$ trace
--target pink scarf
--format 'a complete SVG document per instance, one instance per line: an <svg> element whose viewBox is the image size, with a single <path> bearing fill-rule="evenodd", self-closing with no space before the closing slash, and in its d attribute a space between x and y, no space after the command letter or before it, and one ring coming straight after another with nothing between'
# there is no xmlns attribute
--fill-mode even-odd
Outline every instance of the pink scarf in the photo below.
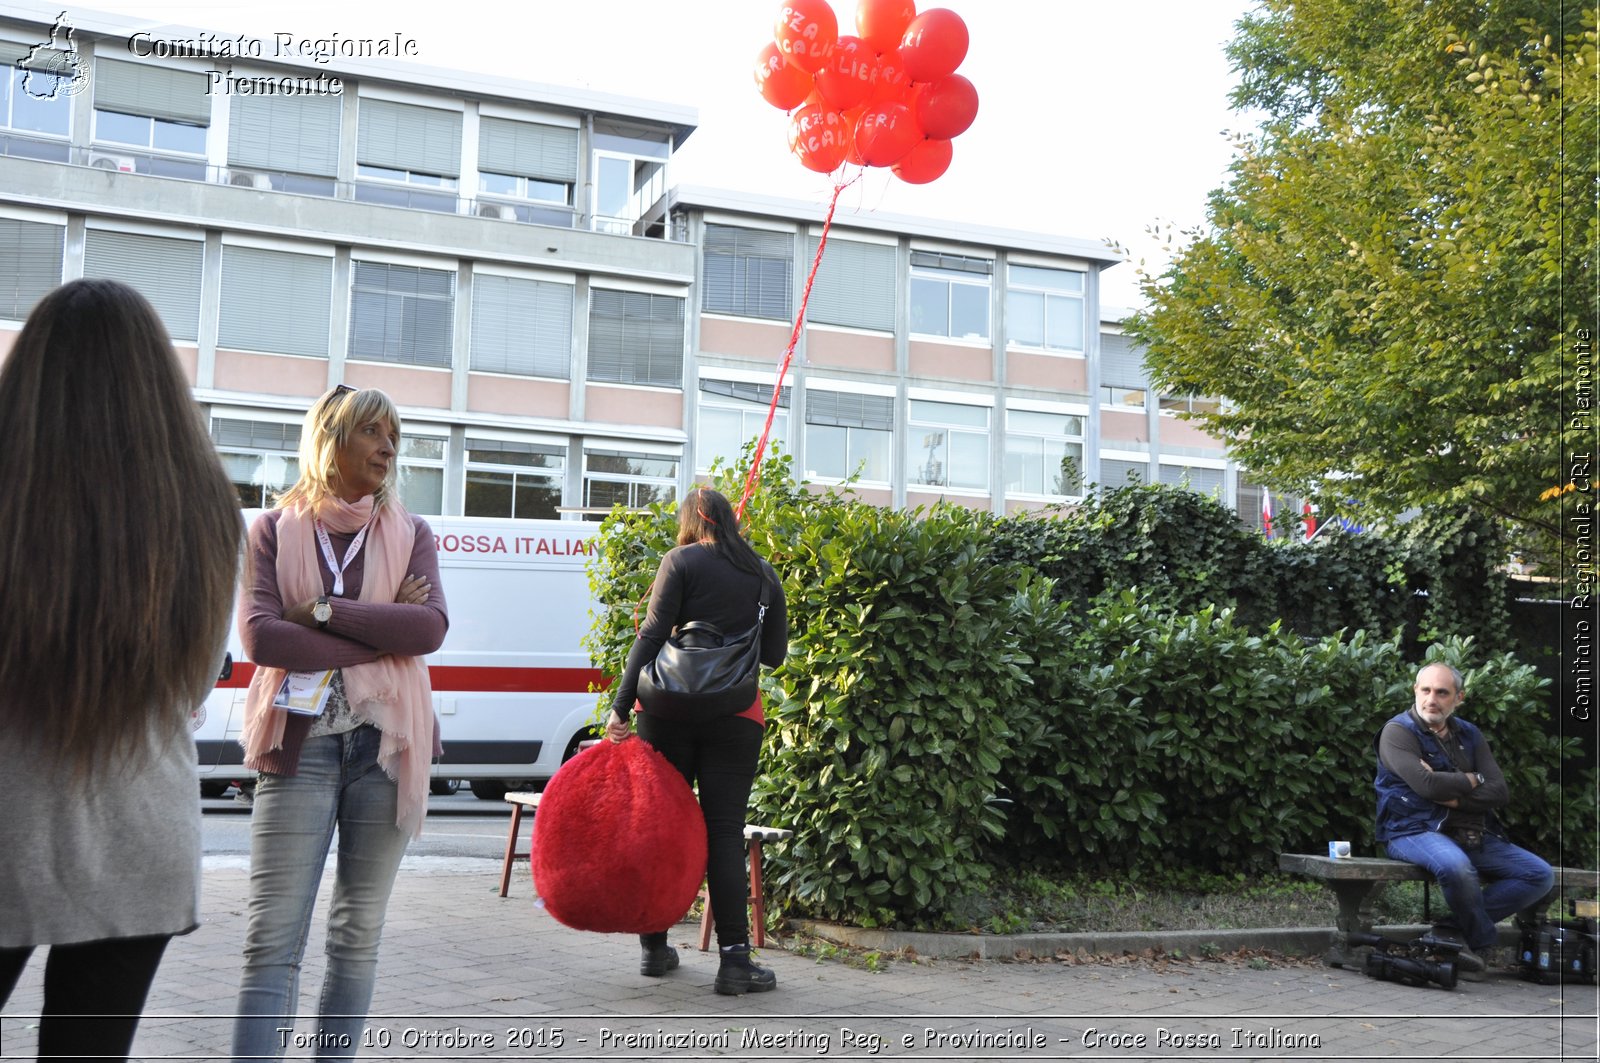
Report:
<svg viewBox="0 0 1600 1063"><path fill-rule="evenodd" d="M385 655L372 662L342 668L345 693L353 712L382 731L378 763L398 785L397 825L417 837L426 813L432 753L432 694L428 670L421 657ZM393 602L410 563L416 527L399 502L390 502L374 515L372 495L352 504L329 496L317 503L314 513L303 506L284 511L278 522L276 566L279 589L285 603L299 603L324 593L314 520L319 517L331 531L352 535L371 520L364 547L366 557L359 601ZM243 739L247 766L268 752L281 747L288 713L271 705L286 676L286 669L258 666L248 691Z"/></svg>

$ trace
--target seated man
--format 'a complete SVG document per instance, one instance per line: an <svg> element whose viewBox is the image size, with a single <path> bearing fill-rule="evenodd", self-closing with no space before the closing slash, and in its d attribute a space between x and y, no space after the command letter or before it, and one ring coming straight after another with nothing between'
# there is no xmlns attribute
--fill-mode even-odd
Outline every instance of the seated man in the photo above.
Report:
<svg viewBox="0 0 1600 1063"><path fill-rule="evenodd" d="M1439 925L1440 936L1465 943L1457 966L1464 976L1479 975L1487 968L1482 954L1496 943L1495 923L1541 900L1554 885L1553 869L1537 856L1510 843L1493 811L1509 803L1508 787L1480 729L1453 716L1464 697L1460 672L1444 664L1429 664L1416 675L1414 706L1386 722L1376 741L1377 839L1391 858L1424 866L1437 880L1452 916Z"/></svg>

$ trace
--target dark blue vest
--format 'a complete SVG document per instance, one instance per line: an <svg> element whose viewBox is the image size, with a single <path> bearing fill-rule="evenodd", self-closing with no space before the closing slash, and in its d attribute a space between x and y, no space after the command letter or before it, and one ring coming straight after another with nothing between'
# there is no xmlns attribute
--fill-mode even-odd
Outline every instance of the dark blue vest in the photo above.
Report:
<svg viewBox="0 0 1600 1063"><path fill-rule="evenodd" d="M1451 809L1433 802L1412 790L1401 777L1388 769L1378 757L1375 784L1377 795L1376 831L1377 842L1382 845L1392 838L1439 830ZM1418 737L1423 758L1436 771L1453 772L1458 770L1436 736L1416 722L1409 710L1393 717L1389 722L1404 726ZM1472 723L1452 717L1453 725L1459 735L1469 766L1476 766L1477 751L1482 743L1482 734ZM1499 833L1492 813L1487 816L1490 828Z"/></svg>

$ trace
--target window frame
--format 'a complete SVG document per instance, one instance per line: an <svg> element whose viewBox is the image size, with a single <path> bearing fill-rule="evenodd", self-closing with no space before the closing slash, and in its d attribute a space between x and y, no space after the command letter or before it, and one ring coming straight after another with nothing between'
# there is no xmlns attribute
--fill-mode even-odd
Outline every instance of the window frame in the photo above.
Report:
<svg viewBox="0 0 1600 1063"><path fill-rule="evenodd" d="M450 369L453 365L456 327L455 314L459 292L459 271L435 264L376 258L355 258L351 264L349 286L350 303L345 355L348 360L427 369ZM408 318L413 319L413 330L416 323L411 300L444 303L446 327L442 360L423 360L418 358L390 357L358 349L357 315L362 295L400 296L400 340L388 340L388 319L392 313L386 305L383 314L385 321L383 346L386 350L392 341L411 346L414 355L420 339L405 323ZM395 268L443 274L448 278L449 295L441 296L419 293L393 292L388 286L381 290L362 286L360 279L363 266L384 268L387 279Z"/></svg>
<svg viewBox="0 0 1600 1063"><path fill-rule="evenodd" d="M950 396L913 395L908 396L905 417L908 441L905 458L905 482L907 490L934 491L988 496L992 491L992 470L993 408L989 404L958 400ZM951 480L957 436L965 438L976 437L982 440L982 484L953 484ZM954 407L983 412L985 426L980 430L970 425L933 419L931 410L925 409L919 418L918 405L926 407L937 406ZM945 456L939 466L944 474L942 482L932 482L918 477L934 465L934 457L930 452L922 461L922 452L933 449L927 441L934 432L943 432L945 437L939 444Z"/></svg>
<svg viewBox="0 0 1600 1063"><path fill-rule="evenodd" d="M1006 346L1011 349L1060 357L1085 357L1087 353L1089 326L1087 310L1088 270L1064 266L1008 261L1005 292ZM1041 343L1035 344L1013 337L1014 322L1018 316L1012 300L1013 295L1039 295L1041 302ZM1050 307L1052 298L1075 301L1077 308L1078 343L1076 347L1055 345L1050 342L1051 322ZM1079 280L1078 288L1052 288L1016 280L1015 275L1018 269L1036 270L1076 276Z"/></svg>
<svg viewBox="0 0 1600 1063"><path fill-rule="evenodd" d="M696 429L694 443L694 473L699 474L709 473L711 457L722 457L725 461L736 462L743 450L744 442L733 455L707 455L704 413L709 409L735 412L741 417L741 437L745 442L758 437L769 407L773 383L702 375L696 387ZM779 440L787 446L793 394L792 387L786 385L781 393L777 409L774 413L772 433L768 440ZM722 385L745 385L766 390L767 400L746 399L736 395L722 395L706 391L707 383ZM756 432L747 431L752 418L755 422Z"/></svg>
<svg viewBox="0 0 1600 1063"><path fill-rule="evenodd" d="M912 249L908 272L907 295L910 334L914 337L932 339L988 347L992 341L994 261L976 256ZM955 290L957 285L983 292L983 330L981 334L954 334L956 309ZM918 284L937 285L943 289L943 332L917 328ZM944 265L945 260L989 267L985 271ZM918 258L937 259L938 263L918 262Z"/></svg>
<svg viewBox="0 0 1600 1063"><path fill-rule="evenodd" d="M1087 443L1085 429L1087 418L1085 413L1076 411L1035 409L1009 405L1004 412L1002 475L1007 475L1012 452L1011 441L1036 441L1042 446L1037 456L1040 461L1041 487L1046 481L1044 474L1048 455L1043 448L1050 443L1059 443L1063 450L1063 458L1070 457L1072 448L1076 447L1076 492L1061 494L1049 491L1033 492L1025 490L1012 490L1009 482L1001 485L1006 499L1055 502L1082 499L1086 496L1084 459ZM1028 414L1050 417L1058 417L1077 422L1077 435L1064 431L1054 433L1013 424L1013 414Z"/></svg>
<svg viewBox="0 0 1600 1063"><path fill-rule="evenodd" d="M517 494L526 479L528 489L555 489L555 499L549 515L531 519L559 519L570 467L570 453L566 440L557 437L499 432L490 430L473 430L465 439L463 454L463 473L460 511L466 516L485 516L506 519L529 519L517 517ZM469 512L468 500L472 477L476 473L510 477L511 513ZM484 443L506 443L541 449L550 457L558 457L560 467L499 461L473 460L473 441ZM497 453L481 448L478 453ZM501 454L516 452L502 449Z"/></svg>

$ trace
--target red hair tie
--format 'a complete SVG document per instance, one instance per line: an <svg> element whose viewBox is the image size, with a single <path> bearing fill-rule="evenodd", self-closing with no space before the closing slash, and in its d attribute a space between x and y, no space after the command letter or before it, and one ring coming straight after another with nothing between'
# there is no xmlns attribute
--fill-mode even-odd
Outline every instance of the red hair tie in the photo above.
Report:
<svg viewBox="0 0 1600 1063"><path fill-rule="evenodd" d="M697 514L707 523L716 526L716 521L707 515L704 510L697 507Z"/></svg>

